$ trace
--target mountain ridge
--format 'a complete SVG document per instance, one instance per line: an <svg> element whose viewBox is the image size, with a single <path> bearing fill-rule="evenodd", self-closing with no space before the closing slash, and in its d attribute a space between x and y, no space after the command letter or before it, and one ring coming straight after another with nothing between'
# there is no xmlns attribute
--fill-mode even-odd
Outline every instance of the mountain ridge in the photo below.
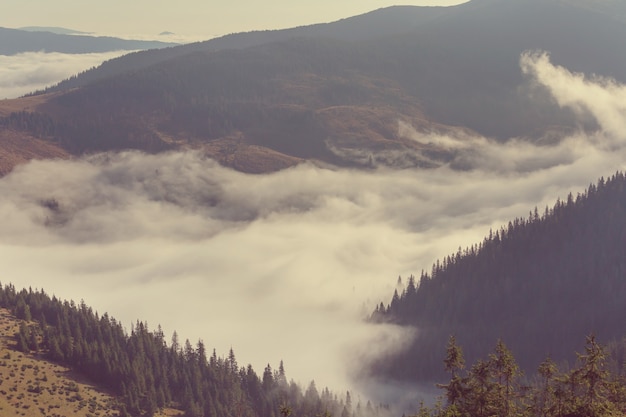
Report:
<svg viewBox="0 0 626 417"><path fill-rule="evenodd" d="M62 27L57 27L35 26L28 26L24 27L20 27L15 29L34 32L47 32L59 34L79 34L90 35L90 32L84 32L71 29Z"/></svg>
<svg viewBox="0 0 626 417"><path fill-rule="evenodd" d="M475 1L445 8L391 7L329 24L283 30L234 34L219 39L161 50L135 53L107 62L95 70L85 72L53 88L59 95L45 96L31 120L17 114L5 118L4 124L55 143L71 154L136 148L150 152L185 148L204 149L223 163L236 159L227 149L251 152L262 149L275 156L276 166L270 160L261 167L236 166L250 172L269 172L306 159L328 164L368 169L379 164L395 168L440 166L451 160L451 151L399 135L398 123L409 124L420 134L436 133L460 138L467 133L504 142L515 138L537 143L554 141L580 129L590 132L599 128L593 118L582 119L570 109L559 107L547 91L536 86L520 70L520 55L529 50L548 50L554 63L574 71L626 81L626 46L618 40L626 38L626 26L604 13L595 13L567 2ZM319 35L293 37L289 35L308 31ZM398 25L397 21L415 20L414 26ZM409 158L389 158L390 153L404 153ZM237 147L221 146L234 138ZM333 107L348 110L335 113Z"/></svg>
<svg viewBox="0 0 626 417"><path fill-rule="evenodd" d="M204 51L208 52L226 49L244 49L264 44L287 40L296 37L324 37L347 41L371 38L404 32L407 22L415 20L429 21L439 15L444 8L438 7L408 6L392 6L355 16L349 17L333 22L315 24L275 30L261 30L228 34L209 40L187 44L165 50L155 51L142 51L108 61L104 66L87 71L79 77L63 81L56 86L48 88L46 92L61 90L85 85L84 80L88 83L129 71L137 70L190 53Z"/></svg>

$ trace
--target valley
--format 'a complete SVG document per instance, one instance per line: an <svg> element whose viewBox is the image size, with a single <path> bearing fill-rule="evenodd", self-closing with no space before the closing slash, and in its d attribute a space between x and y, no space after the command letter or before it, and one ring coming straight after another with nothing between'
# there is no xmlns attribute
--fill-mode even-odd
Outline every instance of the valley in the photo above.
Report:
<svg viewBox="0 0 626 417"><path fill-rule="evenodd" d="M0 224L0 277L10 298L3 311L5 383L27 387L0 405L27 415L42 406L42 415L156 415L276 417L285 415L355 417L474 415L564 416L569 415L619 415L624 412L623 349L625 213L626 127L623 104L626 78L624 9L618 2L603 0L597 9L575 0L475 0L449 7L392 6L334 22L285 29L236 33L190 44L131 52L23 97L0 101ZM41 348L17 353L17 299L27 301L45 322L60 333L48 335ZM69 371L104 389L99 393L79 384L82 400L68 401L75 383L58 379L56 397L29 395L28 383L42 382L43 368L49 380ZM503 395L501 362L514 357L515 400ZM462 349L468 364L445 369L451 335ZM580 376L591 350L598 355L598 385ZM105 348L97 334L113 314L117 344ZM477 372L483 365L486 408L476 408ZM76 320L70 327L40 304L54 305ZM548 356L557 368L537 377ZM77 353L71 342L86 338ZM440 408L431 406L443 391Z"/></svg>

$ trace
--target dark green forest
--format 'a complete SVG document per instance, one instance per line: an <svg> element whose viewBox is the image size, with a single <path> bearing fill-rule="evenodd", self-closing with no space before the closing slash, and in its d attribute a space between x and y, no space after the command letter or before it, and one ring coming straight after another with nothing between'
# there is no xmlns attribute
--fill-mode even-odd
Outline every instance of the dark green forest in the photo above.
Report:
<svg viewBox="0 0 626 417"><path fill-rule="evenodd" d="M105 313L100 316L84 303L62 301L41 291L25 290L17 291L10 283L0 289L0 306L9 309L22 321L16 342L19 350L44 356L52 361L66 365L88 377L94 382L118 395L120 416L151 416L162 407L172 407L184 410L186 417L273 417L290 415L306 417L329 415L345 417L372 417L384 415L385 407L353 401L349 392L339 396L327 388L318 389L313 380L305 389L293 381L288 381L282 361L275 370L268 364L260 376L250 365L240 366L232 349L226 357L217 356L216 352L209 353L202 340L192 345L188 339L182 343L175 331L168 346L161 328L150 331L147 324L139 321L133 325L128 335L121 323Z"/></svg>
<svg viewBox="0 0 626 417"><path fill-rule="evenodd" d="M625 334L624 319L626 312L626 182L624 173L619 172L590 186L586 191L557 201L552 208L546 207L542 215L536 208L527 218L515 219L499 230L493 231L480 243L448 256L434 264L431 272L422 272L418 279L410 277L401 291L396 291L388 305L381 303L373 314L375 320L416 327L417 336L410 348L397 357L385 359L376 364L375 371L406 380L437 381L443 376L437 364L443 359L441 349L450 335L454 335L465 350L468 360L472 362L485 355L494 340L501 339L518 356L521 369L527 372L534 370L548 355L558 363L569 359L573 347L591 333L605 343L620 339Z"/></svg>

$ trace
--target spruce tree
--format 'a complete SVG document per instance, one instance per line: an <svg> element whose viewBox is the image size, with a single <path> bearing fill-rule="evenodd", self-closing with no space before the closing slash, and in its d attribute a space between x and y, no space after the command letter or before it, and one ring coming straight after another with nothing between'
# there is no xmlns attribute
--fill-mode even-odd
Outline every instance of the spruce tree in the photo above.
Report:
<svg viewBox="0 0 626 417"><path fill-rule="evenodd" d="M461 398L464 394L464 381L458 373L465 367L465 363L461 347L456 343L456 339L453 335L450 336L446 350L446 356L444 360L444 367L446 372L450 373L450 383L443 385L439 385L439 387L444 389L448 405L454 408L459 398Z"/></svg>

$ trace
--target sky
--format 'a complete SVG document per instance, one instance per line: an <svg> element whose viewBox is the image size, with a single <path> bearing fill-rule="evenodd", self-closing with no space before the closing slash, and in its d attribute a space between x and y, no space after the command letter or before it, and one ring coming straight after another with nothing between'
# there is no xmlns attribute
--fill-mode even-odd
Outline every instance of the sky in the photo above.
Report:
<svg viewBox="0 0 626 417"><path fill-rule="evenodd" d="M543 85L560 105L594 115L602 129L591 136L576 132L559 144L538 146L515 140L500 145L482 137L423 136L408 126L399 126L399 133L420 141L436 142L456 150L468 170L460 172L451 168L360 171L322 168L306 164L268 175L251 175L235 172L190 151L150 155L133 152L95 155L71 161L36 161L20 166L0 180L0 280L22 287L42 288L62 299L82 300L101 313L107 312L127 326L142 319L154 330L159 323L168 337L176 329L181 340L202 341L224 357L232 346L241 365L251 363L259 373L268 363L276 369L282 358L288 377L305 384L314 379L318 388L326 386L338 392L351 388L357 397L389 402L389 385L370 380L360 372L369 359L380 353L399 349L416 335L412 330L363 322L378 302L389 302L398 278L430 269L434 261L482 240L489 233L517 217L527 217L534 208L542 209L585 189L599 178L626 169L626 87L610 80L589 77L552 64L546 52L521 55L520 68L532 82ZM412 387L404 391L413 402L417 391ZM46 202L56 200L59 209L52 212Z"/></svg>
<svg viewBox="0 0 626 417"><path fill-rule="evenodd" d="M57 26L76 30L121 36L142 35L155 35L167 31L198 40L236 32L255 30L278 29L302 25L334 21L399 3L379 0L346 0L342 1L328 0L297 2L286 0L276 0L269 2L261 2L254 0L236 0L216 2L201 0L111 0L107 1L81 0L3 0L0 18L0 27L17 28L27 26ZM413 0L401 4L430 6L435 5L447 6L464 2L457 0Z"/></svg>

